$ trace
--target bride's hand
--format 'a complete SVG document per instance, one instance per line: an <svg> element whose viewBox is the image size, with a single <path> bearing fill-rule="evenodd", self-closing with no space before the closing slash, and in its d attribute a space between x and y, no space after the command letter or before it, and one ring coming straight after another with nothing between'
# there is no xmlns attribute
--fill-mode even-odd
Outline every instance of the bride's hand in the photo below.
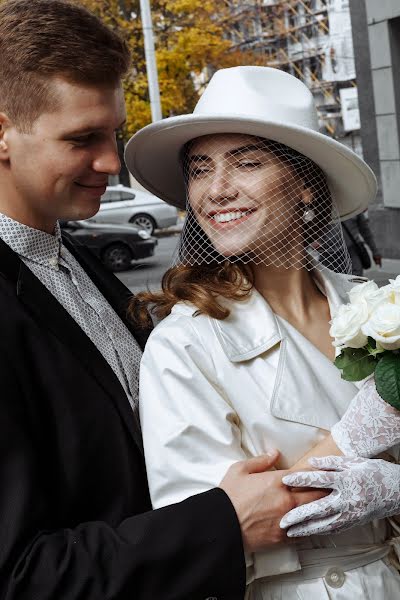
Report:
<svg viewBox="0 0 400 600"><path fill-rule="evenodd" d="M287 530L288 537L296 537L317 534L337 533L358 525L364 524L376 518L383 518L400 513L400 465L377 459L351 458L332 456L321 458L311 458L309 462L314 471L292 473L283 477L282 482L292 488L301 487L331 489L331 493L324 498L295 508L286 514L281 521L280 526Z"/></svg>
<svg viewBox="0 0 400 600"><path fill-rule="evenodd" d="M400 440L400 411L384 401L379 395L375 386L375 380L372 378L365 382L360 390L352 400L346 412L338 423L334 425L331 431L332 437L339 449L347 456L374 457L398 444Z"/></svg>

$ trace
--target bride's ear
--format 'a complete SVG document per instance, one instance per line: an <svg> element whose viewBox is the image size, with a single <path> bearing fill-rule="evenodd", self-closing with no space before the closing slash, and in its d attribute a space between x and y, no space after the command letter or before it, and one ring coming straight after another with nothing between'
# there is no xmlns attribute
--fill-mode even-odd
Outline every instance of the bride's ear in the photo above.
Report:
<svg viewBox="0 0 400 600"><path fill-rule="evenodd" d="M312 203L314 199L313 193L309 187L304 186L301 193L301 197L303 204L307 205Z"/></svg>

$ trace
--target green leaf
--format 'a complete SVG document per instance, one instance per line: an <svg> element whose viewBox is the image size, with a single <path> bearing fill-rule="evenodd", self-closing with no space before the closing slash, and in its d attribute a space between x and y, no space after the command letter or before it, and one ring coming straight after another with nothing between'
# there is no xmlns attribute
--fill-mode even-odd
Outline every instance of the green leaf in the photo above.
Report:
<svg viewBox="0 0 400 600"><path fill-rule="evenodd" d="M365 348L356 349L350 348L344 348L339 356L334 361L335 366L342 371L341 377L348 381L359 381L363 379L374 372L377 362L374 356L370 354Z"/></svg>
<svg viewBox="0 0 400 600"><path fill-rule="evenodd" d="M369 354L373 356L377 356L377 358L381 358L378 355L383 353L386 350L384 348L380 347L372 337L368 337L368 342L366 346L365 347Z"/></svg>
<svg viewBox="0 0 400 600"><path fill-rule="evenodd" d="M376 368L375 373L375 381L377 390L380 396L388 403L400 411L400 355L388 352L383 355Z"/></svg>

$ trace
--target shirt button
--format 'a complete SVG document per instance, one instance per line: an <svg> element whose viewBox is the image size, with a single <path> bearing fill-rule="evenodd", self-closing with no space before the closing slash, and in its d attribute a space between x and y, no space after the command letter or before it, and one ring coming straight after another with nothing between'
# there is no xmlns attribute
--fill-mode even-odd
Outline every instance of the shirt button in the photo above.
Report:
<svg viewBox="0 0 400 600"><path fill-rule="evenodd" d="M328 585L333 588L338 588L342 587L345 581L345 574L343 570L339 567L331 567L327 572L325 576L325 580Z"/></svg>
<svg viewBox="0 0 400 600"><path fill-rule="evenodd" d="M57 257L53 257L49 259L49 264L54 267L58 265L58 259Z"/></svg>

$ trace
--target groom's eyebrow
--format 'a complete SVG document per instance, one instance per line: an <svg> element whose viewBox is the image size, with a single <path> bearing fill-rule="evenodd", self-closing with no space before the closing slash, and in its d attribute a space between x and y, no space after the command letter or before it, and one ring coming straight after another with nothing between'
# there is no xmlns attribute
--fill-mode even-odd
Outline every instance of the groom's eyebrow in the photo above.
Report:
<svg viewBox="0 0 400 600"><path fill-rule="evenodd" d="M91 125L93 126L82 126L80 129L79 127L73 130L68 131L63 133L63 136L74 137L72 136L77 136L81 135L81 136L92 133L96 133L104 131L104 126L100 126L96 124ZM126 123L126 119L121 123L119 124L115 130L116 131L123 128Z"/></svg>

